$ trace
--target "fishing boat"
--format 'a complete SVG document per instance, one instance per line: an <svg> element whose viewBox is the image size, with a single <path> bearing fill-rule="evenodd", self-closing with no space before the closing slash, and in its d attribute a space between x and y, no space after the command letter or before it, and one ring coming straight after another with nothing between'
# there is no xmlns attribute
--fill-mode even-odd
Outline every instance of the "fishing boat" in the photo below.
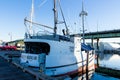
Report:
<svg viewBox="0 0 120 80"><path fill-rule="evenodd" d="M81 36L78 35L72 36L69 35L69 31L64 17L63 14L61 7L60 8L63 18L63 22L61 22L65 24L65 26L66 30L62 30L63 34L64 35L57 34L57 28L58 22L57 15L56 0L54 0L54 10L53 8L54 14L54 28L44 25L37 23L33 21L32 20L33 8L34 4L32 3L31 19L29 20L25 18L25 23L30 23L30 25L26 33L25 32L25 37L24 41L25 45L25 52L21 54L21 64L25 64L32 67L39 68L39 70L40 72L45 74L49 76L61 76L68 75L70 76L75 75L77 74L82 75L86 72L93 71L94 69L94 65L93 52L92 54L93 49L89 46L84 43L81 43ZM31 29L32 29L33 24L42 26L43 27L48 28L53 30L53 33L49 33L39 31L35 33L33 33ZM59 1L59 0L57 1L58 3ZM60 7L60 2L59 5Z"/></svg>

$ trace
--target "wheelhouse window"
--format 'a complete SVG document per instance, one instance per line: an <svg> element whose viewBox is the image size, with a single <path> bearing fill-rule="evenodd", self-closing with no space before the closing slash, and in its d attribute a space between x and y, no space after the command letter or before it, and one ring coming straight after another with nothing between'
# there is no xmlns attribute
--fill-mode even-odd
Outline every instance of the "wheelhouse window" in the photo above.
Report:
<svg viewBox="0 0 120 80"><path fill-rule="evenodd" d="M45 53L48 55L49 51L50 53L50 48L49 44L45 43L40 42L42 43L38 42L40 43L36 42L25 42L25 52L28 53L36 54Z"/></svg>

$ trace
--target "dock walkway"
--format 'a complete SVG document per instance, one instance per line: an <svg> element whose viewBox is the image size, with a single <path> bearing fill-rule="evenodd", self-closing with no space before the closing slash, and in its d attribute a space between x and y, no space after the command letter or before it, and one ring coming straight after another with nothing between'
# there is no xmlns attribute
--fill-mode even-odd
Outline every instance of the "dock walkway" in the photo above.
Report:
<svg viewBox="0 0 120 80"><path fill-rule="evenodd" d="M18 51L0 51L0 80L62 80L70 78L68 77L70 76L56 77L51 77L46 75L39 72L39 70L35 70L32 68L28 66L23 66L25 65L20 64L20 54L22 54Z"/></svg>
<svg viewBox="0 0 120 80"><path fill-rule="evenodd" d="M10 63L6 60L1 57L0 58L0 80L36 80L33 75L32 77L30 74L24 72L20 69L16 67L12 64Z"/></svg>

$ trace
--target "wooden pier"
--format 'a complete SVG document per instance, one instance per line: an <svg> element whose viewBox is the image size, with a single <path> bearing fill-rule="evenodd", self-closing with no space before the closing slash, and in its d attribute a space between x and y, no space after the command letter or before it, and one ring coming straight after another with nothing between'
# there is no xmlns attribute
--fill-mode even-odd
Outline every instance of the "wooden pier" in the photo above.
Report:
<svg viewBox="0 0 120 80"><path fill-rule="evenodd" d="M30 74L24 72L20 69L19 69L12 64L7 61L1 57L0 58L0 80L37 80L33 77L35 76L31 76Z"/></svg>
<svg viewBox="0 0 120 80"><path fill-rule="evenodd" d="M120 80L120 70L110 69L112 68L101 67L99 67L95 69L95 72L101 73L105 75L111 76L112 77L119 78Z"/></svg>
<svg viewBox="0 0 120 80"><path fill-rule="evenodd" d="M59 77L55 78L57 77L51 77L41 73L37 70L34 70L31 68L30 67L21 65L19 61L20 61L18 57L20 56L20 52L6 51L0 51L0 80L63 80L69 78L68 76Z"/></svg>

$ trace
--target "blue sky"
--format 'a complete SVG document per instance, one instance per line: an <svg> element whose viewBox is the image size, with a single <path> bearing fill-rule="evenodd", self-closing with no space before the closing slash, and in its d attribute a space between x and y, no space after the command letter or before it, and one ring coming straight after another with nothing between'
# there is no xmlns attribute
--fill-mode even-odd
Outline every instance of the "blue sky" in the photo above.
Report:
<svg viewBox="0 0 120 80"><path fill-rule="evenodd" d="M29 17L30 13L31 4L31 0L0 0L0 36L0 40L8 41L10 40L10 36L7 34L11 33L12 35L12 40L21 39L23 39L25 31L24 20L25 17ZM98 30L99 31L116 29L120 29L120 0L84 0L85 2L85 9L88 13L88 15L85 19L85 29L87 29L87 32L93 32ZM79 13L81 12L81 4L82 0L61 0L61 3L65 17L71 33L78 33L80 32L81 24L81 17L79 17ZM52 10L53 6L52 4L53 0L35 0L35 9L34 20L37 22L48 25L53 26L53 12ZM76 22L76 26L75 24Z"/></svg>

